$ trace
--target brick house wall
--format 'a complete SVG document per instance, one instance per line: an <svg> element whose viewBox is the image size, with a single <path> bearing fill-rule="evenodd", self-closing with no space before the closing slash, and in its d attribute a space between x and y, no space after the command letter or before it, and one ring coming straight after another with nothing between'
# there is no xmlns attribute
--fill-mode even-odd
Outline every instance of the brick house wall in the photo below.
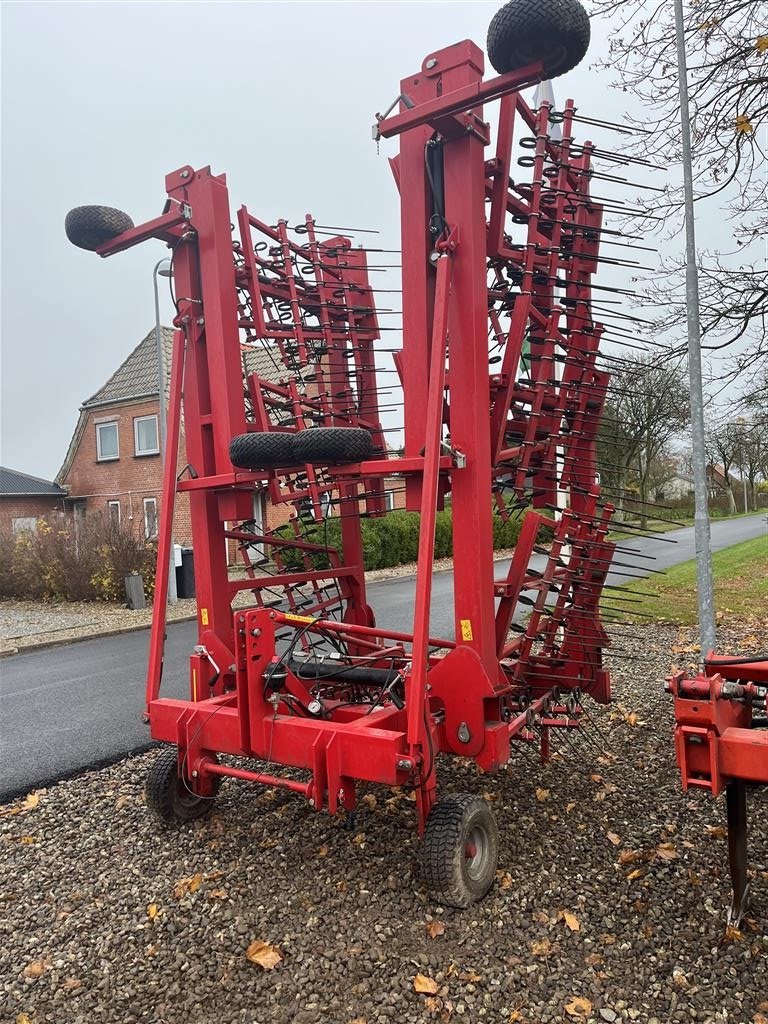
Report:
<svg viewBox="0 0 768 1024"><path fill-rule="evenodd" d="M39 520L44 519L53 524L68 515L64 505L63 499L55 496L37 495L22 496L11 495L9 496L0 496L0 532L4 533L13 532L15 520Z"/></svg>
<svg viewBox="0 0 768 1024"><path fill-rule="evenodd" d="M154 499L158 520L161 513L162 469L160 454L136 454L135 419L159 414L158 400L118 402L84 410L85 421L80 426L81 434L69 468L59 482L69 490L69 501L77 508L84 509L85 513L108 512L115 502L119 505L121 522L130 522L136 535L145 535L145 499ZM174 540L184 546L191 546L191 536L188 495L177 494L174 516ZM102 423L116 423L118 431L118 458L98 459L97 426ZM182 434L177 465L177 474L186 464L186 451Z"/></svg>

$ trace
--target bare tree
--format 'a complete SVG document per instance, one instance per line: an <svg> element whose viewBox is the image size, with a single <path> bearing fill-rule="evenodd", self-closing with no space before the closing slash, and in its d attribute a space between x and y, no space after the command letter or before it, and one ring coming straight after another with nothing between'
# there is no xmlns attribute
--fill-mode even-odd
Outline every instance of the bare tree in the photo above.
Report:
<svg viewBox="0 0 768 1024"><path fill-rule="evenodd" d="M731 472L738 464L740 443L738 431L735 424L729 420L717 423L711 421L707 426L706 442L708 462L711 469L716 470L722 467L728 499L729 509L732 513L736 513L736 503L733 488ZM714 471L711 476L714 480Z"/></svg>
<svg viewBox="0 0 768 1024"><path fill-rule="evenodd" d="M607 408L599 443L601 480L604 474L611 479L619 502L623 505L632 492L639 497L641 522L645 525L648 515L652 486L655 490L660 461L667 453L669 443L684 430L690 417L687 380L681 366L658 366L654 356L642 355L628 358L613 373L610 402Z"/></svg>
<svg viewBox="0 0 768 1024"><path fill-rule="evenodd" d="M727 356L725 372L730 380L754 364L768 361L768 285L762 240L768 227L768 176L765 172L765 140L768 123L768 40L764 5L758 0L694 0L687 6L685 27L697 202L708 206L710 216L720 216L724 206L731 240L721 250L700 253L701 322L704 349ZM681 146L673 4L655 0L593 0L593 14L609 16L613 32L608 53L597 64L612 71L617 87L635 94L642 103L644 115L633 122L638 134L626 147L635 155L665 166L680 159ZM649 304L664 311L656 317L654 332L667 332L675 355L683 350L678 341L685 319L683 257L667 259L644 291ZM672 186L660 197L636 204L645 211L647 225L676 235L682 216L682 186Z"/></svg>

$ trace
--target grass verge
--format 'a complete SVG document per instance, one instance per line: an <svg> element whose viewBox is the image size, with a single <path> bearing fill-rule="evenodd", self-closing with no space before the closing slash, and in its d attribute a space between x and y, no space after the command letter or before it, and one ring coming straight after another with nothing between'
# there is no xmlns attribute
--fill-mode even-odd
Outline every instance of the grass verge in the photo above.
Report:
<svg viewBox="0 0 768 1024"><path fill-rule="evenodd" d="M762 536L726 548L713 554L713 568L716 612L747 617L754 616L768 624L768 537ZM698 622L695 559L670 568L664 576L641 580L622 587L620 596L632 596L635 603L628 605L623 617L628 621L650 615L654 620L686 625ZM614 607L622 602L616 601Z"/></svg>

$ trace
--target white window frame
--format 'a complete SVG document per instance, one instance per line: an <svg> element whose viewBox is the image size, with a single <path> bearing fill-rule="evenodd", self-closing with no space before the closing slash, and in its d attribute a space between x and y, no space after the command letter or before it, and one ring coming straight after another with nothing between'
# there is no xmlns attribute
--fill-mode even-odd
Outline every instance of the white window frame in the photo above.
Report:
<svg viewBox="0 0 768 1024"><path fill-rule="evenodd" d="M121 522L121 506L119 500L107 500L107 507L110 523L115 521L112 517L112 512L115 507L117 510L116 525L119 526Z"/></svg>
<svg viewBox="0 0 768 1024"><path fill-rule="evenodd" d="M97 461L115 461L119 459L119 428L117 419L96 424ZM105 428L114 428L116 436L116 454L104 456L101 450L101 431Z"/></svg>
<svg viewBox="0 0 768 1024"><path fill-rule="evenodd" d="M24 516L22 517L14 517L11 521L12 531L15 537L25 533L37 534L38 522L40 517L36 516Z"/></svg>
<svg viewBox="0 0 768 1024"><path fill-rule="evenodd" d="M157 414L150 414L142 416L135 417L133 421L134 425L134 452L137 457L141 457L155 455L160 453L159 442L159 423ZM157 443L156 447L152 449L140 450L139 445L139 423L148 420L154 420Z"/></svg>
<svg viewBox="0 0 768 1024"><path fill-rule="evenodd" d="M145 539L150 540L157 539L159 531L158 506L157 497L143 498L144 532ZM150 533L149 528L149 524L147 512L150 505L154 507L154 524L155 528L154 533Z"/></svg>

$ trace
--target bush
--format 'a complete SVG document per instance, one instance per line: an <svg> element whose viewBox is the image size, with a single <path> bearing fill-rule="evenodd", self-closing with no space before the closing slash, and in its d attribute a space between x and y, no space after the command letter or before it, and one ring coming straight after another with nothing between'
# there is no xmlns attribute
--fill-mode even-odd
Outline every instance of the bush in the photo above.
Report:
<svg viewBox="0 0 768 1024"><path fill-rule="evenodd" d="M79 522L53 523L40 519L36 532L26 531L16 535L8 533L0 539L0 597L49 601L97 601L124 602L124 576L136 571L143 575L146 593L151 599L154 589L156 545L134 535L129 525L117 524L98 513Z"/></svg>
<svg viewBox="0 0 768 1024"><path fill-rule="evenodd" d="M419 532L419 513L396 510L378 518L361 518L361 528L365 566L369 570L389 567L415 562L418 556ZM303 539L310 543L341 549L341 521L337 518L331 517L323 523L313 523L305 527ZM493 512L493 549L513 548L520 533L522 517L516 512L506 521ZM450 507L436 513L434 555L436 559L450 557L452 553L452 515ZM280 556L286 568L295 571L304 569L303 553L297 548L287 547L280 550ZM328 568L328 558L321 552L310 554L310 563L315 570ZM292 539L294 535L290 524L276 530L278 536Z"/></svg>

